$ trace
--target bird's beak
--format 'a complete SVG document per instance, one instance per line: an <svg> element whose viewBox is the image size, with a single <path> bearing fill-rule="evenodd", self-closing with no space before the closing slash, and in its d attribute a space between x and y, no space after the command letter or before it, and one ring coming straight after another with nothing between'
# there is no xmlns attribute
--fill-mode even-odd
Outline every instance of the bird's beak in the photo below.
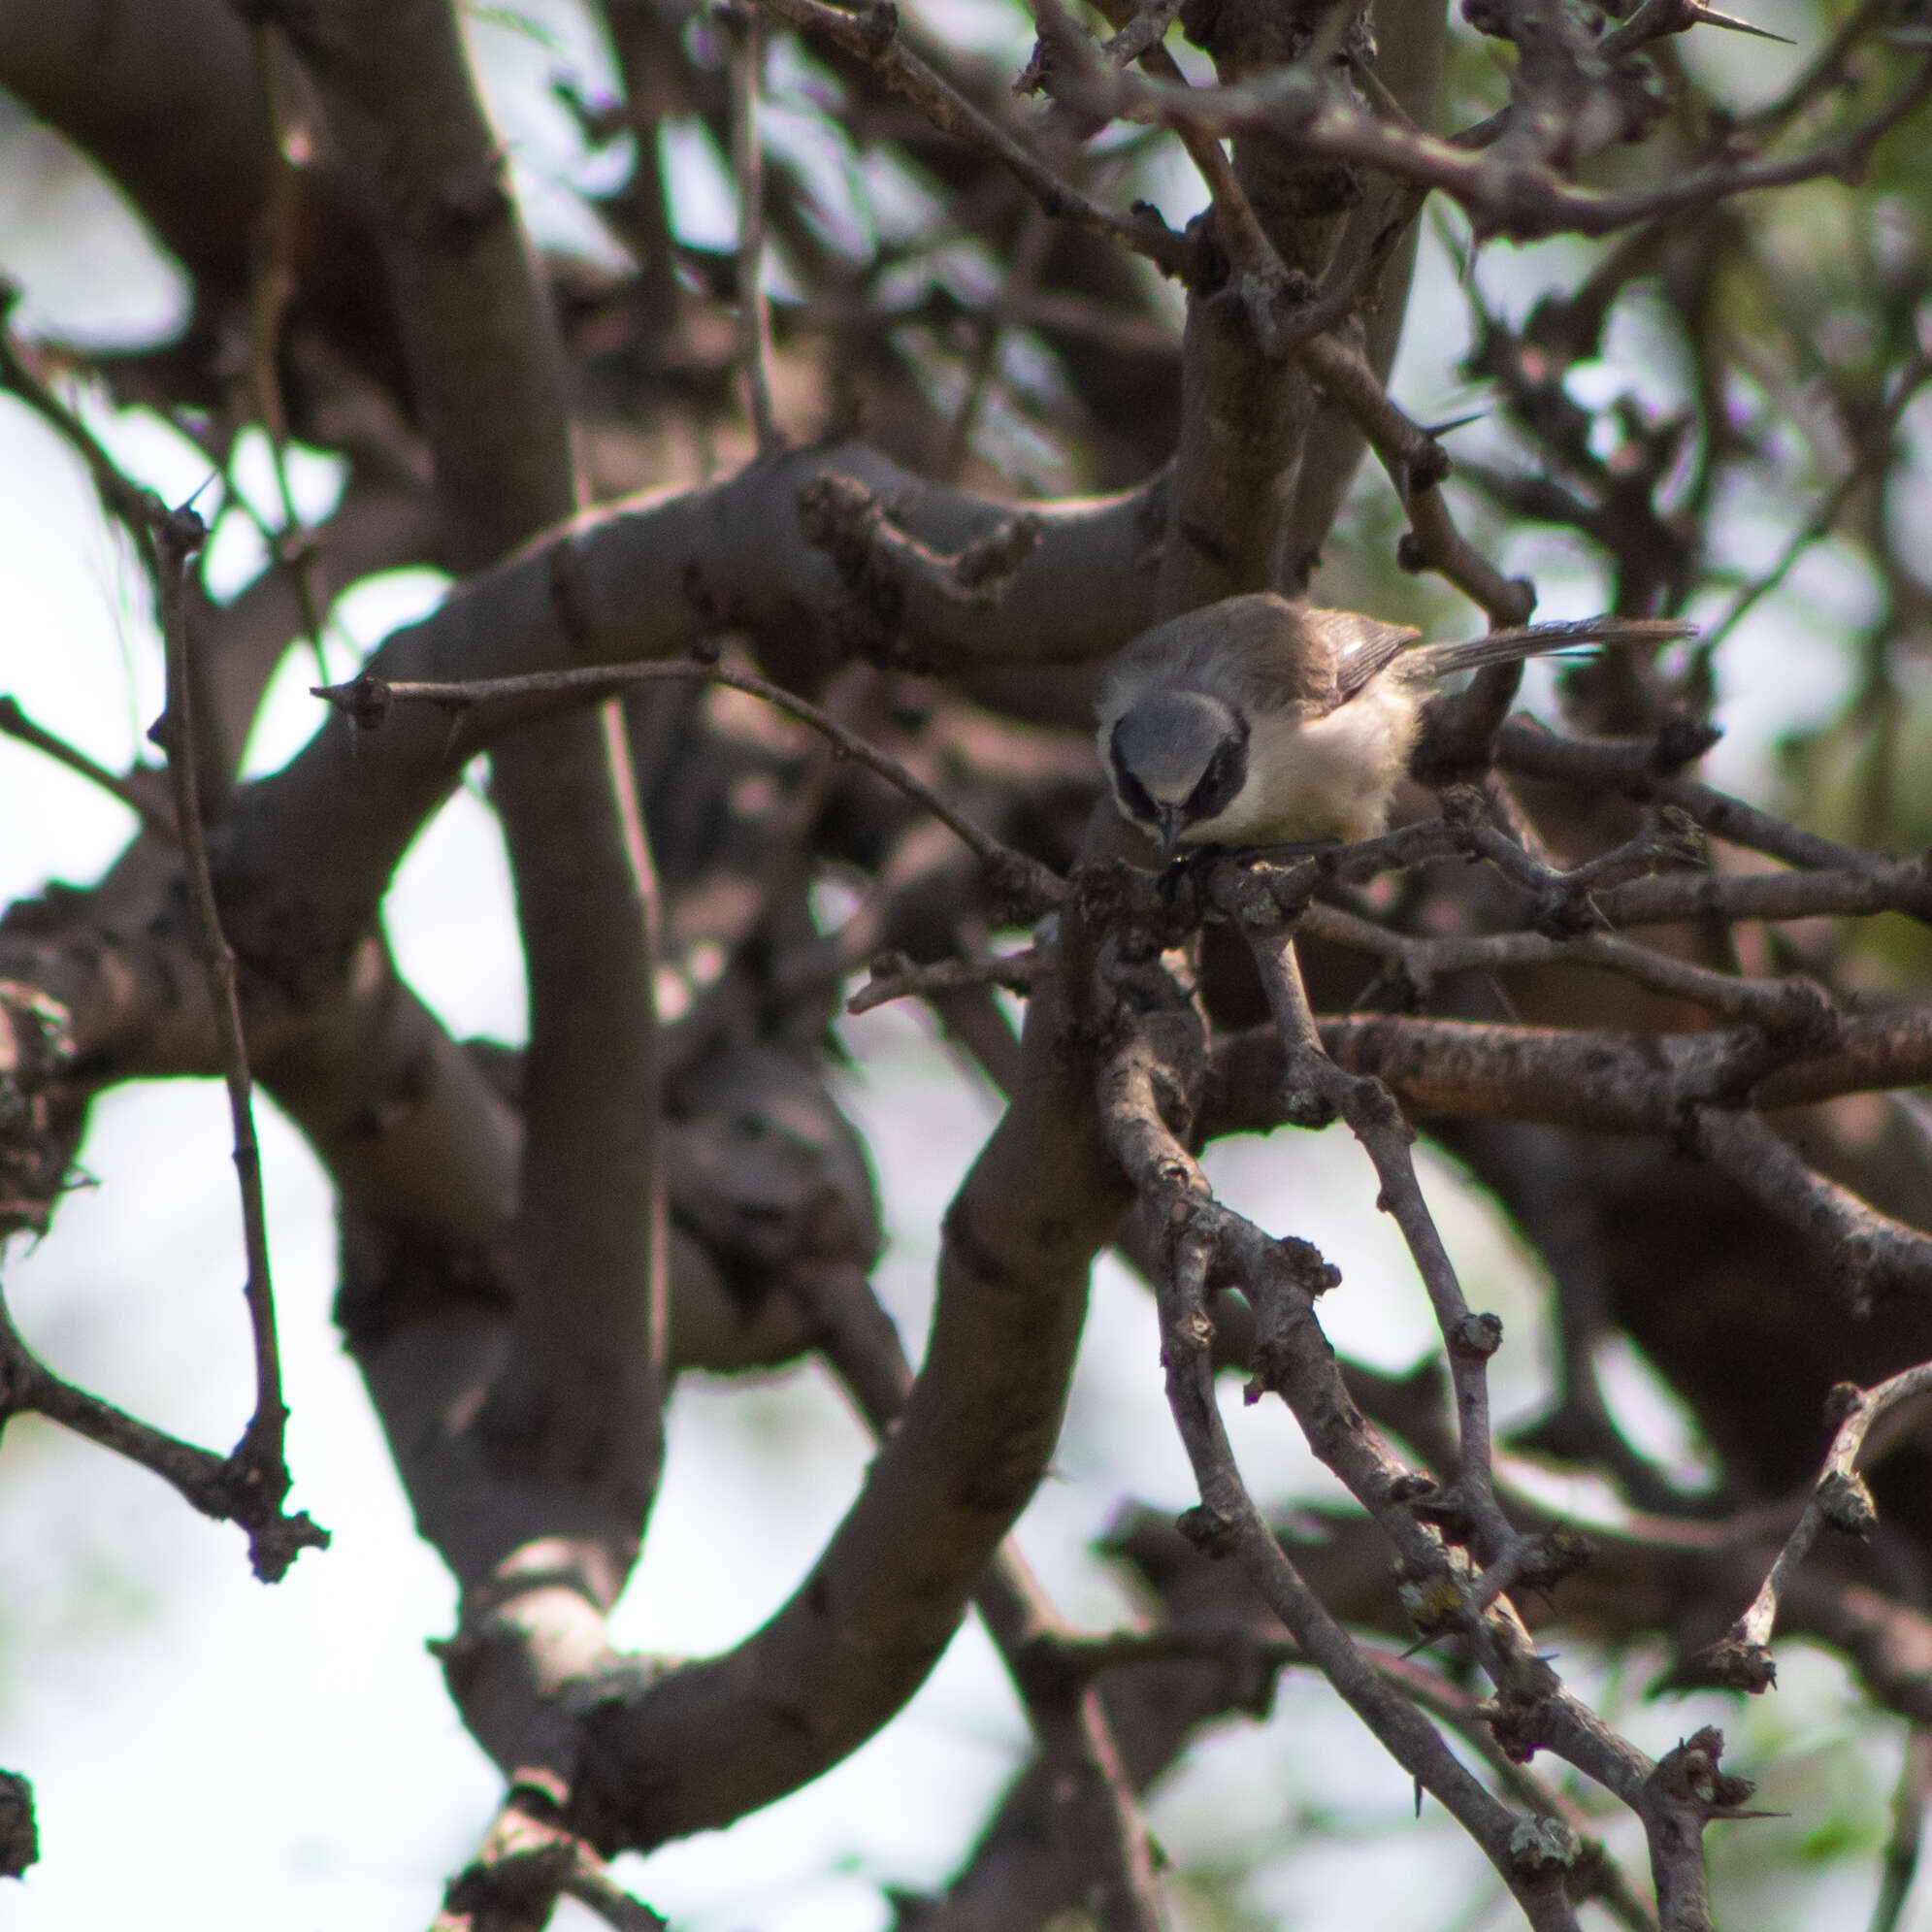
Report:
<svg viewBox="0 0 1932 1932"><path fill-rule="evenodd" d="M1157 808L1158 824L1163 858L1169 861L1173 858L1185 827L1183 808L1177 805L1162 805Z"/></svg>

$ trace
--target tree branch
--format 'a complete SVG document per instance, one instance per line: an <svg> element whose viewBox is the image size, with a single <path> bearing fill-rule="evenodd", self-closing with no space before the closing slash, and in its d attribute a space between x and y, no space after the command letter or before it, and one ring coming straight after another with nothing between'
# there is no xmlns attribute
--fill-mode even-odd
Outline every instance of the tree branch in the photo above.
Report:
<svg viewBox="0 0 1932 1932"><path fill-rule="evenodd" d="M1846 1383L1832 1391L1830 1418L1838 1424L1811 1496L1752 1601L1721 1640L1690 1664L1698 1679L1757 1692L1775 1683L1776 1673L1768 1646L1781 1599L1821 1528L1828 1525L1861 1539L1868 1536L1877 1521L1876 1509L1855 1465L1872 1427L1892 1408L1932 1392L1932 1363L1920 1363L1867 1391Z"/></svg>
<svg viewBox="0 0 1932 1932"><path fill-rule="evenodd" d="M246 1254L246 1294L252 1331L256 1393L253 1414L231 1457L226 1476L235 1495L236 1520L248 1531L252 1566L263 1581L278 1581L302 1550L327 1541L305 1513L289 1518L282 1510L291 1483L284 1457L287 1411L283 1401L260 1155L253 1124L249 1066L237 990L235 960L222 931L202 824L184 601L185 565L207 535L194 511L181 508L154 520L153 533L167 667L167 702L159 731L168 760L196 946L205 971L229 1103Z"/></svg>
<svg viewBox="0 0 1932 1932"><path fill-rule="evenodd" d="M0 733L39 751L86 779L137 814L147 832L168 847L179 849L180 835L173 813L158 802L145 779L154 774L139 768L134 777L119 777L52 733L33 722L12 695L0 695Z"/></svg>
<svg viewBox="0 0 1932 1932"><path fill-rule="evenodd" d="M1001 897L1012 901L1023 918L1037 917L1064 898L1064 884L1034 860L992 837L902 765L821 708L766 679L713 663L698 660L444 683L385 681L367 672L347 684L311 690L367 730L378 726L392 703L432 704L460 715L481 705L502 704L518 720L529 718L532 708L518 701L552 700L577 704L607 697L623 689L653 682L683 680L720 684L752 695L796 718L826 737L841 756L866 766L946 825L982 862Z"/></svg>
<svg viewBox="0 0 1932 1932"><path fill-rule="evenodd" d="M801 30L815 32L833 40L848 53L876 67L895 90L910 98L934 126L995 157L1007 168L1049 215L1069 220L1090 234L1119 243L1154 262L1165 275L1187 277L1193 273L1198 251L1193 239L1167 229L1157 214L1124 218L1103 210L1084 196L965 98L902 43L897 9L889 0L876 0L865 14L818 0L763 0L763 4Z"/></svg>

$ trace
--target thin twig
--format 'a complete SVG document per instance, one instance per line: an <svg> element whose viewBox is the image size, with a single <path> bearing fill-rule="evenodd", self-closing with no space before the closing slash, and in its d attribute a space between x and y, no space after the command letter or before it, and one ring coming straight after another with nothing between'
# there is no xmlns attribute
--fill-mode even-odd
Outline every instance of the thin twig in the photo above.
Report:
<svg viewBox="0 0 1932 1932"><path fill-rule="evenodd" d="M118 776L30 718L12 695L0 695L0 732L37 750L83 777L137 814L148 834L172 848L180 845L179 834L173 814L134 778Z"/></svg>
<svg viewBox="0 0 1932 1932"><path fill-rule="evenodd" d="M220 1521L232 1517L233 1490L226 1463L220 1456L161 1431L51 1373L26 1347L0 1301L0 1388L4 1388L4 1414L34 1412L148 1470L169 1484L193 1509Z"/></svg>
<svg viewBox="0 0 1932 1932"><path fill-rule="evenodd" d="M1483 608L1494 627L1525 623L1536 605L1535 588L1525 579L1506 579L1459 536L1438 486L1451 466L1435 438L1409 419L1393 402L1362 351L1359 329L1343 329L1364 283L1351 278L1317 298L1302 278L1291 275L1264 228L1218 135L1178 113L1167 124L1178 130L1213 199L1217 238L1227 253L1236 288L1261 352L1275 359L1294 358L1323 391L1353 418L1383 463L1412 524L1398 546L1397 561L1406 571L1436 571ZM1058 0L1034 0L1042 39L1056 53L1055 89L1062 76L1096 76L1114 73ZM1170 55L1157 44L1142 56L1142 63L1174 99L1188 96L1188 84ZM1290 79L1302 78L1298 61Z"/></svg>
<svg viewBox="0 0 1932 1932"><path fill-rule="evenodd" d="M1162 1228L1166 1259L1158 1281L1168 1400L1195 1473L1201 1505L1182 1519L1182 1527L1206 1555L1234 1557L1301 1649L1397 1762L1447 1808L1491 1860L1535 1927L1572 1929L1577 1922L1561 1883L1561 1867L1523 1857L1519 1820L1454 1757L1435 1729L1406 1697L1392 1691L1306 1585L1257 1512L1236 1465L1214 1394L1206 1293L1209 1277L1240 1280L1251 1294L1267 1276L1305 1318L1309 1302L1308 1261L1294 1248L1273 1241L1215 1202L1197 1164L1164 1123L1162 1093L1173 1076L1142 1029L1130 1033L1100 1073L1097 1096L1107 1141L1142 1197L1144 1211ZM1354 1433L1376 1464L1371 1493L1387 1508L1392 1474L1368 1444L1369 1432L1357 1415ZM1441 1564L1441 1548L1417 1538L1411 1521L1407 1541ZM1344 1400L1335 1417L1345 1427L1353 1407ZM1322 1432L1310 1429L1311 1443L1323 1454Z"/></svg>
<svg viewBox="0 0 1932 1932"><path fill-rule="evenodd" d="M154 539L154 519L161 507L151 493L131 481L77 414L54 392L14 334L10 317L21 292L16 284L0 276L0 387L17 396L58 434L84 463L103 509L125 529L147 574L159 597L159 567Z"/></svg>
<svg viewBox="0 0 1932 1932"><path fill-rule="evenodd" d="M1005 956L981 960L943 960L921 966L899 953L882 953L871 962L869 981L849 998L846 1012L855 1016L900 999L986 985L999 986L1014 992L1029 992L1037 976L1053 969L1053 951L1047 947L1030 947Z"/></svg>
<svg viewBox="0 0 1932 1932"><path fill-rule="evenodd" d="M1761 140L1784 130L1810 107L1841 82L1850 62L1867 37L1895 17L1895 0L1860 0L1808 63L1796 72L1783 94L1737 121L1734 132Z"/></svg>
<svg viewBox="0 0 1932 1932"><path fill-rule="evenodd" d="M233 955L223 933L206 849L196 766L184 585L187 562L206 540L206 528L194 510L182 508L156 518L152 527L158 564L167 672L167 702L157 733L167 754L189 906L208 984L213 1023L229 1099L247 1266L246 1293L253 1337L256 1394L253 1414L229 1462L246 1499L238 1519L249 1532L253 1564L265 1581L280 1576L304 1543L315 1540L280 1513L291 1483L283 1455L287 1413L282 1394L260 1155L252 1115L250 1077Z"/></svg>
<svg viewBox="0 0 1932 1932"><path fill-rule="evenodd" d="M1932 61L1928 61L1873 115L1795 157L1726 156L1679 172L1660 184L1613 192L1580 186L1541 160L1514 157L1507 165L1468 145L1397 125L1357 106L1328 77L1296 65L1228 86L1187 88L1118 70L1090 55L1062 63L1051 78L1056 97L1092 116L1119 117L1217 138L1261 132L1280 141L1292 151L1358 162L1415 184L1440 190L1463 206L1480 231L1526 240L1560 232L1598 236L1663 214L1682 213L1747 192L1851 173L1861 167L1879 142L1932 97Z"/></svg>
<svg viewBox="0 0 1932 1932"><path fill-rule="evenodd" d="M1727 922L1798 920L1820 917L1862 916L1883 911L1905 912L1920 920L1932 919L1932 871L1923 861L1877 862L1854 872L1822 869L1794 873L1670 874L1633 880L1601 893L1594 901L1606 927L1617 929L1674 923L1706 916Z"/></svg>
<svg viewBox="0 0 1932 1932"><path fill-rule="evenodd" d="M1506 721L1496 740L1496 763L1503 771L1592 791L1612 789L1630 800L1672 807L1686 813L1706 834L1801 869L1830 869L1871 873L1884 870L1888 860L1803 830L1741 800L1682 774L1684 767L1710 747L1716 736L1708 730L1668 729L1655 739L1577 738L1554 733L1523 714Z"/></svg>
<svg viewBox="0 0 1932 1932"><path fill-rule="evenodd" d="M1381 1185L1377 1204L1396 1221L1429 1296L1449 1356L1459 1431L1458 1481L1484 1555L1490 1563L1502 1562L1518 1539L1494 1494L1487 1362L1502 1342L1501 1323L1495 1316L1472 1313L1422 1192L1409 1150L1417 1136L1393 1097L1379 1081L1344 1073L1323 1051L1292 948L1258 937L1251 946L1286 1052L1285 1108L1291 1121L1304 1117L1308 1097L1318 1098L1345 1119L1370 1158Z"/></svg>
<svg viewBox="0 0 1932 1932"><path fill-rule="evenodd" d="M1892 456L1891 440L1906 409L1932 376L1932 351L1920 348L1900 371L1883 406L1864 428L1852 459L1842 477L1824 493L1768 571L1753 578L1733 600L1721 616L1703 634L1692 656L1692 677L1707 676L1717 651L1753 607L1781 585L1810 546L1828 535L1855 492L1868 483Z"/></svg>
<svg viewBox="0 0 1932 1932"><path fill-rule="evenodd" d="M756 697L796 718L830 740L837 754L864 765L938 818L975 853L999 888L1035 915L1061 901L1065 884L1036 860L1000 842L954 808L934 788L826 711L765 678L726 667L688 659L637 665L586 668L492 679L447 682L383 680L366 672L346 684L311 688L311 694L341 708L363 729L377 725L391 703L428 703L459 714L486 704L547 699L593 703L640 684L662 681L695 681L721 684Z"/></svg>
<svg viewBox="0 0 1932 1932"><path fill-rule="evenodd" d="M1181 0L1147 0L1139 9L1100 49L1101 56L1117 67L1142 59L1160 45L1181 10ZM1102 13L1112 11L1103 6Z"/></svg>
<svg viewBox="0 0 1932 1932"><path fill-rule="evenodd" d="M1589 934L1563 940L1523 933L1420 939L1408 937L1350 912L1316 902L1302 915L1300 930L1352 950L1369 953L1399 967L1401 977L1420 998L1437 976L1454 972L1556 965L1588 966L1613 972L1665 996L1690 1000L1713 1012L1778 1031L1825 1025L1834 1014L1827 995L1814 982L1804 978L1755 979L1717 971L1607 935Z"/></svg>
<svg viewBox="0 0 1932 1932"><path fill-rule="evenodd" d="M967 458L988 392L998 376L1001 349L1008 332L1028 304L1054 235L1051 221L1037 204L1030 205L1013 246L999 293L990 311L980 320L978 342L967 371L967 383L949 426L942 475L957 478Z"/></svg>
<svg viewBox="0 0 1932 1932"><path fill-rule="evenodd" d="M1189 277L1197 265L1200 249L1193 237L1169 230L1159 217L1120 217L1081 194L976 108L901 43L896 7L878 0L865 13L851 12L820 0L763 0L763 4L798 28L822 33L855 56L876 67L894 89L909 97L941 131L972 143L1004 164L1050 215L1064 218L1094 235L1118 242L1148 258L1169 276Z"/></svg>
<svg viewBox="0 0 1932 1932"><path fill-rule="evenodd" d="M1860 1538L1868 1536L1877 1520L1870 1493L1855 1469L1871 1428L1892 1408L1932 1392L1932 1361L1911 1367L1867 1391L1845 1383L1832 1390L1828 1411L1838 1424L1809 1502L1784 1545L1753 1600L1721 1640L1692 1662L1699 1676L1739 1688L1759 1692L1777 1681L1769 1647L1781 1597L1821 1529L1827 1525Z"/></svg>
<svg viewBox="0 0 1932 1932"><path fill-rule="evenodd" d="M1863 855L1857 870L1824 868L1799 872L1736 873L1676 872L1642 877L1605 888L1589 897L1589 908L1603 931L1618 931L1695 920L1781 922L1900 911L1921 920L1932 919L1932 868L1923 860L1884 861ZM1337 848L1319 857L1277 861L1261 853L1220 860L1208 883L1218 904L1251 933L1293 925L1317 887L1330 879L1356 882L1438 860L1457 849L1459 838L1439 820L1418 822L1399 834Z"/></svg>

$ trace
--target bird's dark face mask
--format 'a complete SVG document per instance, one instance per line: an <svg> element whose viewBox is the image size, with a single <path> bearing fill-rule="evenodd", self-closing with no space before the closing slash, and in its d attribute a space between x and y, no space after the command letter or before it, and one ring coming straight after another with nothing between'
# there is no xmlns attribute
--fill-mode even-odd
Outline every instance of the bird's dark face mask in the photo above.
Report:
<svg viewBox="0 0 1932 1932"><path fill-rule="evenodd" d="M1238 795L1246 781L1248 735L1245 721L1219 700L1199 692L1162 693L1120 718L1110 737L1109 749L1116 793L1126 810L1159 838L1169 857L1190 827L1217 816Z"/></svg>
<svg viewBox="0 0 1932 1932"><path fill-rule="evenodd" d="M1220 742L1206 770L1182 808L1183 823L1191 825L1211 821L1227 809L1240 794L1247 781L1249 734L1245 720L1237 720L1237 732Z"/></svg>

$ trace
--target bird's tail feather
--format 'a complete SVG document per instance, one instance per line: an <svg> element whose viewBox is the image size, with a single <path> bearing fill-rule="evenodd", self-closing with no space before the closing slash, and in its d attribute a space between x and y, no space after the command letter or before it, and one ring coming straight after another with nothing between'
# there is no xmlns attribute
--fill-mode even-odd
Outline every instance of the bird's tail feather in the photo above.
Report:
<svg viewBox="0 0 1932 1932"><path fill-rule="evenodd" d="M1567 650L1641 644L1654 645L1695 636L1695 626L1680 619L1605 616L1503 629L1478 639L1421 646L1403 654L1402 663L1413 673L1438 677Z"/></svg>

